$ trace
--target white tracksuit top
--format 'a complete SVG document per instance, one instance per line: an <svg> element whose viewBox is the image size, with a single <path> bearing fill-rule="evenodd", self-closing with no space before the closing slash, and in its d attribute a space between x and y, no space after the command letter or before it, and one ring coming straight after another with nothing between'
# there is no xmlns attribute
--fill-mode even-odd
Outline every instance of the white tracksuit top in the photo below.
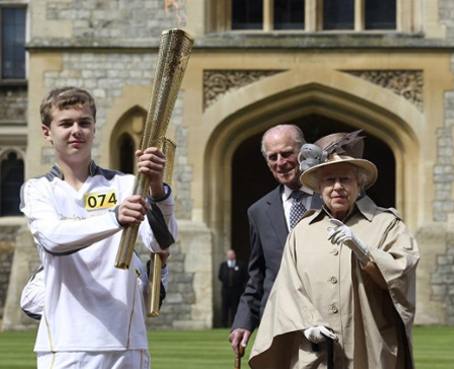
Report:
<svg viewBox="0 0 454 369"><path fill-rule="evenodd" d="M44 313L40 322L34 350L38 352L59 351L101 351L143 349L148 349L142 294L134 268L123 270L114 267L116 255L120 240L122 227L117 222L114 210L133 190L134 176L99 168L92 162L90 166L90 175L78 192L63 180L57 165L45 176L29 180L23 185L21 193L21 210L26 216L44 267L45 296L44 301ZM174 201L167 186L167 197L156 203L161 211L172 235L176 238L176 220L174 214ZM146 247L157 252L159 248L146 218L139 227L139 235Z"/></svg>

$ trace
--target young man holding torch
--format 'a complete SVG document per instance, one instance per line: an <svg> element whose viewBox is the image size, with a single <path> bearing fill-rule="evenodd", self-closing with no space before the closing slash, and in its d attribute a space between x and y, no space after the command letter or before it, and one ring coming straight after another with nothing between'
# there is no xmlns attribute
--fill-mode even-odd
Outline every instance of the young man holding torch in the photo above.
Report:
<svg viewBox="0 0 454 369"><path fill-rule="evenodd" d="M174 214L174 204L170 188L162 182L166 158L161 151L152 147L136 151L137 171L149 179L149 196L145 199L138 195L133 195L134 176L100 168L90 159L95 132L96 107L93 98L87 91L77 88L68 87L51 91L41 104L42 131L46 140L54 147L56 163L45 176L28 180L21 190L21 210L26 216L43 264L45 289L44 310L38 331L35 347L37 354L38 369L51 367L56 369L71 368L149 368L149 354L143 308L143 299L134 268L118 269L114 267L118 247L123 229L134 224L140 224L139 234L146 247L155 253L161 250L155 238L147 215L152 201L161 213L172 235L176 238L176 222Z"/></svg>

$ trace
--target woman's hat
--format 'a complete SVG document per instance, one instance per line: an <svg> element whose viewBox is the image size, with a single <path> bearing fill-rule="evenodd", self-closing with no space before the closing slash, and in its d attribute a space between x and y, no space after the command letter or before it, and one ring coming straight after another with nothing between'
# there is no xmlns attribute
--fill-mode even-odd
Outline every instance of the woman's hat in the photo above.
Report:
<svg viewBox="0 0 454 369"><path fill-rule="evenodd" d="M378 173L377 168L373 163L368 160L362 158L364 146L363 136L359 136L361 130L348 133L335 133L322 137L313 144L304 144L301 149L298 158L302 174L300 178L301 183L314 191L318 190L319 180L318 173L321 168L336 165L343 163L349 163L359 168L365 179L364 189L370 188L376 181Z"/></svg>

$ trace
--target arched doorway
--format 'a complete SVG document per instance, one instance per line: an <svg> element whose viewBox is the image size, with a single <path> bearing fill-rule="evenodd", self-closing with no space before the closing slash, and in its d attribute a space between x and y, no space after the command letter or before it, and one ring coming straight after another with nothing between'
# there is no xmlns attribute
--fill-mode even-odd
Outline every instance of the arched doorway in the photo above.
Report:
<svg viewBox="0 0 454 369"><path fill-rule="evenodd" d="M133 174L134 172L135 150L136 150L135 143L131 136L127 133L123 133L118 140L119 144L119 167L118 169L124 173L128 173Z"/></svg>
<svg viewBox="0 0 454 369"><path fill-rule="evenodd" d="M5 152L0 159L0 216L9 216L20 215L21 213L19 209L20 197L20 188L24 181L24 161L17 152L13 151Z"/></svg>
<svg viewBox="0 0 454 369"><path fill-rule="evenodd" d="M138 106L134 106L122 115L113 129L110 141L110 154L111 162L110 167L121 171L125 173L129 173L134 174L135 170L135 150L139 147L142 133L146 116L146 111Z"/></svg>
<svg viewBox="0 0 454 369"><path fill-rule="evenodd" d="M277 185L269 171L260 150L261 140L263 131L244 140L238 147L233 155L232 162L232 187L231 234L232 247L236 252L240 260L248 260L249 254L249 245L247 209L251 204ZM396 179L396 166L394 156L391 150L385 142L365 132L365 148L364 157L375 163L379 171L379 177L377 183L368 191L368 195L379 205L385 207L395 207ZM308 142L313 142L321 137L334 132L347 132L355 130L356 128L337 120L317 114L311 114L289 122L298 125L303 131Z"/></svg>

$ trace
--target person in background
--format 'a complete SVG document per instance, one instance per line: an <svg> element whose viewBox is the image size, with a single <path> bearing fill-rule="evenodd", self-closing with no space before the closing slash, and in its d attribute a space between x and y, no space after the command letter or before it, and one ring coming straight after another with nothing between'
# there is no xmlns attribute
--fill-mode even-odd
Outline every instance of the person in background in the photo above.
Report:
<svg viewBox="0 0 454 369"><path fill-rule="evenodd" d="M221 294L222 300L222 326L227 327L231 325L236 312L240 297L244 290L247 279L247 270L245 265L236 259L236 255L235 250L231 249L226 252L226 261L222 262L219 267L218 278L222 284Z"/></svg>

